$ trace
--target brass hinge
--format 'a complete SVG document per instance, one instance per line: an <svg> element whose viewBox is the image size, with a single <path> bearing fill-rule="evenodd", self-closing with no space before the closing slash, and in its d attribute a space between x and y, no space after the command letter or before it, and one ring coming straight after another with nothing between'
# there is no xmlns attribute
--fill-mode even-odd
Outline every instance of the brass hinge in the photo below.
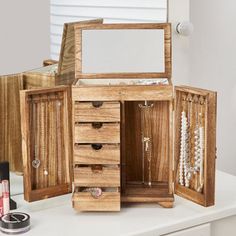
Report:
<svg viewBox="0 0 236 236"><path fill-rule="evenodd" d="M217 159L217 146L215 149L215 159Z"/></svg>

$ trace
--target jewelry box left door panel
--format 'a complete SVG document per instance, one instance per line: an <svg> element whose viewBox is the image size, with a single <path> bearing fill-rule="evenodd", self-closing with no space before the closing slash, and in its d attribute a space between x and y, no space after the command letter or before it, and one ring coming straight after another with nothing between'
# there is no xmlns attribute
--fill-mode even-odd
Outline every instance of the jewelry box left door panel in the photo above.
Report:
<svg viewBox="0 0 236 236"><path fill-rule="evenodd" d="M216 92L184 86L175 87L175 130L175 151L174 155L175 159L175 190L176 194L181 196L206 207L214 205L215 197L215 170L216 148L216 110L217 96Z"/></svg>
<svg viewBox="0 0 236 236"><path fill-rule="evenodd" d="M71 92L69 87L65 86L60 86L52 88L42 89L25 90L20 92L21 118L22 142L23 165L24 171L24 199L30 202L64 194L71 192L72 174L71 176L72 156L72 148L71 113Z"/></svg>

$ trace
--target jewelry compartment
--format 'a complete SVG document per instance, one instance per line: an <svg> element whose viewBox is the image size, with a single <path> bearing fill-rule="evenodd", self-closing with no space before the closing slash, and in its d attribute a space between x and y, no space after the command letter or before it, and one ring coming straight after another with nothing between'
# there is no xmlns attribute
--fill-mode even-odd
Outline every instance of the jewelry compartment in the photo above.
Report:
<svg viewBox="0 0 236 236"><path fill-rule="evenodd" d="M122 201L137 202L169 202L168 206L171 206L173 202L172 177L172 160L171 145L172 133L171 135L172 102L166 101L140 101L136 102L124 102L123 113L124 124L122 128Z"/></svg>
<svg viewBox="0 0 236 236"><path fill-rule="evenodd" d="M75 188L72 199L72 203L74 208L78 211L120 211L120 195L119 188L108 188L104 187L100 188L97 187L93 188L75 187Z"/></svg>
<svg viewBox="0 0 236 236"><path fill-rule="evenodd" d="M179 87L176 87L175 122L175 190L177 194L204 206L209 206L214 205L215 179L216 138L216 92L188 87L183 86Z"/></svg>
<svg viewBox="0 0 236 236"><path fill-rule="evenodd" d="M71 117L70 110L71 109L69 99L70 95L70 91L68 87L63 86L54 88L27 90L21 91L21 120L23 161L24 171L24 196L26 201L32 201L50 197L71 192L72 167L71 169L72 151L71 126L69 122Z"/></svg>
<svg viewBox="0 0 236 236"><path fill-rule="evenodd" d="M119 187L120 185L120 167L117 165L83 165L85 166L79 165L75 165L74 170L74 183L76 186L80 186L101 187Z"/></svg>
<svg viewBox="0 0 236 236"><path fill-rule="evenodd" d="M86 145L80 144L75 144L74 147L74 164L120 164L120 145L118 144L84 144Z"/></svg>
<svg viewBox="0 0 236 236"><path fill-rule="evenodd" d="M74 134L75 142L78 143L120 143L120 124L118 123L107 123L97 122L93 122L91 123L76 123L74 127Z"/></svg>
<svg viewBox="0 0 236 236"><path fill-rule="evenodd" d="M120 122L120 103L118 102L106 102L94 101L92 102L75 102L74 107L74 116L75 122Z"/></svg>

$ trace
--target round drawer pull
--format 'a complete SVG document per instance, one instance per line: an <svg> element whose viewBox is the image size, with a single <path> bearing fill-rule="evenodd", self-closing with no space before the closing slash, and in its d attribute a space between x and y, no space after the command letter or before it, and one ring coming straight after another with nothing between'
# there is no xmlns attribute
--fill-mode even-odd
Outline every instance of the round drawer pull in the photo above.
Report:
<svg viewBox="0 0 236 236"><path fill-rule="evenodd" d="M92 127L95 129L99 129L104 125L100 122L94 122L93 124L92 122Z"/></svg>
<svg viewBox="0 0 236 236"><path fill-rule="evenodd" d="M92 104L93 107L98 108L102 106L103 104L103 102L99 101L93 101Z"/></svg>
<svg viewBox="0 0 236 236"><path fill-rule="evenodd" d="M102 149L103 145L101 144L91 144L92 149L97 150L95 151Z"/></svg>
<svg viewBox="0 0 236 236"><path fill-rule="evenodd" d="M98 198L102 195L102 189L100 188L91 188L90 192L92 197L97 199Z"/></svg>
<svg viewBox="0 0 236 236"><path fill-rule="evenodd" d="M92 172L96 174L102 173L103 171L103 166L101 165L95 165L91 167Z"/></svg>

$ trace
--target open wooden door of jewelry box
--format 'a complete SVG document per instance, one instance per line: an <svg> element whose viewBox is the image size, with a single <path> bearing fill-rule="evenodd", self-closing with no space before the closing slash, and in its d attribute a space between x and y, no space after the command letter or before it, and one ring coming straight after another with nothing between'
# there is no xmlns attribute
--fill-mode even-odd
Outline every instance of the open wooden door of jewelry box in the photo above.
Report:
<svg viewBox="0 0 236 236"><path fill-rule="evenodd" d="M215 170L216 148L216 110L217 96L216 92L184 86L175 87L175 123L174 127L175 131L175 150L174 154L175 182L175 193L180 196L188 199L203 206L210 206L214 205L215 197Z"/></svg>
<svg viewBox="0 0 236 236"><path fill-rule="evenodd" d="M71 192L72 176L71 166L72 158L72 152L71 115L71 95L70 88L66 86L57 87L44 89L24 90L20 92L21 118L22 144L24 175L24 198L28 201L33 201L51 197L64 194Z"/></svg>

